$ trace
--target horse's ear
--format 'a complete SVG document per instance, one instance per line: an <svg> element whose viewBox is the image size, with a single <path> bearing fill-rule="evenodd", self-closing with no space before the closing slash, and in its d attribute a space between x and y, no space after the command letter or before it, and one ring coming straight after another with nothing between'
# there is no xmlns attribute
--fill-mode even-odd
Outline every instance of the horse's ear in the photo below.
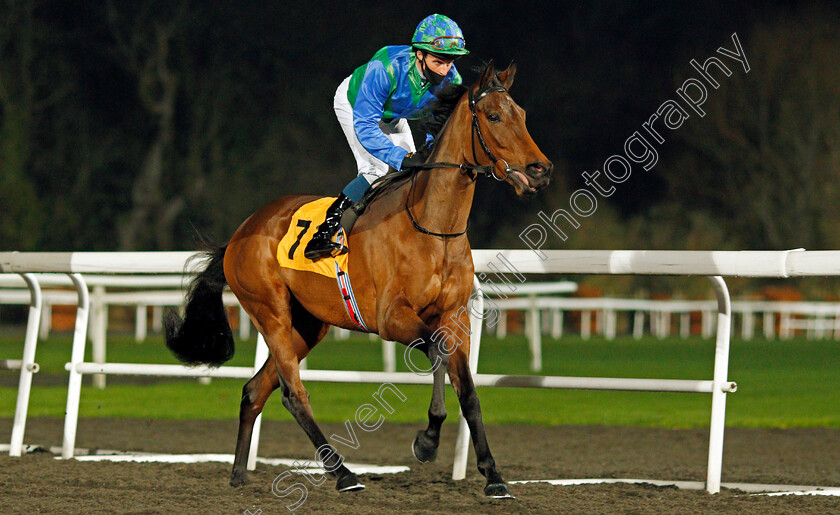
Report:
<svg viewBox="0 0 840 515"><path fill-rule="evenodd" d="M494 76L496 71L492 60L487 63L487 64L478 81L478 85L479 89L485 87Z"/></svg>
<svg viewBox="0 0 840 515"><path fill-rule="evenodd" d="M514 77L516 73L516 65L515 61L511 61L511 62L507 69L500 73L498 77L503 84L505 88L509 90L514 80Z"/></svg>

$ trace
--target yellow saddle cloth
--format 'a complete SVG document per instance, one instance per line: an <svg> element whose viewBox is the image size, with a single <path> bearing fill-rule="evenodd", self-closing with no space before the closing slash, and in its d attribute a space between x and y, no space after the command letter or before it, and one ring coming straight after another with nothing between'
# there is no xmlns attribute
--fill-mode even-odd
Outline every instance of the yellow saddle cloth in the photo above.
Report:
<svg viewBox="0 0 840 515"><path fill-rule="evenodd" d="M294 214L288 231L283 237L278 245L277 258L281 267L304 271L310 271L336 279L338 270L347 272L348 268L349 254L346 253L337 257L326 257L313 262L304 256L304 250L319 226L326 219L326 211L336 197L325 197L303 205ZM343 227L334 240L347 245Z"/></svg>

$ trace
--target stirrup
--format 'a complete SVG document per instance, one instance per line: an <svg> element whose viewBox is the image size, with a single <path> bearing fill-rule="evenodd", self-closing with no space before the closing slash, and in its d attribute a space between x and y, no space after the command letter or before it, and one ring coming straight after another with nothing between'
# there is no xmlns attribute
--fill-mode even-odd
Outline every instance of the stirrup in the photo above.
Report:
<svg viewBox="0 0 840 515"><path fill-rule="evenodd" d="M349 252L349 248L346 245L331 241L330 244L331 249L330 256L333 257L337 257L345 254Z"/></svg>
<svg viewBox="0 0 840 515"><path fill-rule="evenodd" d="M316 261L328 257L337 257L348 252L349 248L345 245L330 241L326 248L318 248L308 249L304 254L306 258L312 261Z"/></svg>
<svg viewBox="0 0 840 515"><path fill-rule="evenodd" d="M346 245L335 242L331 239L327 240L320 239L316 240L314 236L307 246L304 253L305 258L314 261L327 257L336 257L346 253L350 250Z"/></svg>

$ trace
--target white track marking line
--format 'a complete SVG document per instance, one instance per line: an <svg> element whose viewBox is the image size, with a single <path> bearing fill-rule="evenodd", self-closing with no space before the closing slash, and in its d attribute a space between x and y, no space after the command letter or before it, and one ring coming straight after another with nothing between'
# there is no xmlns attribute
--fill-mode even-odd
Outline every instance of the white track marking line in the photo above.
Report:
<svg viewBox="0 0 840 515"><path fill-rule="evenodd" d="M705 482L697 481L668 481L649 479L609 479L590 478L586 479L552 479L509 481L510 484L542 483L559 486L568 486L602 484L649 484L657 486L673 486L680 489L693 490L702 490L706 487ZM751 494L776 496L783 495L807 495L840 496L840 487L793 485L738 483L720 483L723 488L740 490Z"/></svg>

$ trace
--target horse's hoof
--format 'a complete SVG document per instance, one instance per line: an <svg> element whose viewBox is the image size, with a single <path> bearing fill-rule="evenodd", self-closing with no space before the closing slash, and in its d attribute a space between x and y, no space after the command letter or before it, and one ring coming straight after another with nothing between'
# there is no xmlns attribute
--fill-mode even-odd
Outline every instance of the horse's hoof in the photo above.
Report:
<svg viewBox="0 0 840 515"><path fill-rule="evenodd" d="M494 483L485 485L484 492L485 496L489 498L500 499L510 498L511 499L515 499L508 487L506 483Z"/></svg>
<svg viewBox="0 0 840 515"><path fill-rule="evenodd" d="M341 493L344 492L348 492L353 491L362 490L366 487L358 481L357 477L354 473L350 473L340 477L337 481L336 486L336 490Z"/></svg>
<svg viewBox="0 0 840 515"><path fill-rule="evenodd" d="M237 487L245 485L249 481L246 473L241 474L233 473L229 482L231 487Z"/></svg>
<svg viewBox="0 0 840 515"><path fill-rule="evenodd" d="M421 463L426 463L435 461L438 447L437 443L426 435L425 431L420 430L417 434L412 446L412 452L415 458Z"/></svg>

